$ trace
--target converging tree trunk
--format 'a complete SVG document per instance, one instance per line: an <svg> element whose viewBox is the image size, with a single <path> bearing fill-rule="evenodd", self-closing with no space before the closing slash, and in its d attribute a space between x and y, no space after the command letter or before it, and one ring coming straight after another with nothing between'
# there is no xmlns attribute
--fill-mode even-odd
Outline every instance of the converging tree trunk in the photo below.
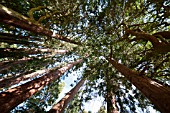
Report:
<svg viewBox="0 0 170 113"><path fill-rule="evenodd" d="M64 41L71 43L77 44L81 44L80 43L73 41L65 37L55 33L50 30L45 28L41 25L35 21L32 20L12 10L0 4L0 21L9 25L11 25L27 30L37 34L45 35L45 36L58 39Z"/></svg>
<svg viewBox="0 0 170 113"><path fill-rule="evenodd" d="M16 61L2 62L0 64L0 73L5 70L7 70L14 66L15 65L22 64L27 62L31 60L33 60L33 58L21 58L23 59L19 59ZM1 80L0 79L0 81L1 81Z"/></svg>
<svg viewBox="0 0 170 113"><path fill-rule="evenodd" d="M170 88L162 85L144 76L140 76L138 72L134 71L123 65L110 58L109 61L114 67L130 81L133 85L137 87L137 89L141 91L156 107L159 110L163 113L166 113L170 111Z"/></svg>
<svg viewBox="0 0 170 113"><path fill-rule="evenodd" d="M16 58L14 57L19 58L17 57L21 58L25 56L28 57L29 55L38 54L47 54L52 53L59 54L63 54L67 52L67 50L63 50L49 49L38 49L40 48L32 49L25 49L21 48L23 49L9 48L0 48L0 54L1 52L0 57L1 58L9 57L13 57Z"/></svg>
<svg viewBox="0 0 170 113"><path fill-rule="evenodd" d="M110 102L112 106L112 110L111 108L110 112L107 113L119 113L116 103L116 97L114 93L112 92L110 92L108 96L108 101L110 101ZM108 104L109 104L110 103L108 103Z"/></svg>
<svg viewBox="0 0 170 113"><path fill-rule="evenodd" d="M14 78L13 77L8 79L3 79L5 80L0 81L0 88L7 87L20 83L22 81L27 80L31 78L33 78L41 74L45 73L49 73L50 69L44 69L42 70L38 70L35 72L28 74L20 76L18 76Z"/></svg>
<svg viewBox="0 0 170 113"><path fill-rule="evenodd" d="M70 63L63 67L57 70L54 70L43 76L39 78L33 80L22 85L8 90L4 92L0 93L0 111L3 111L3 113L7 113L8 112L19 104L24 101L31 96L42 89L44 86L57 79L68 70L74 66L75 65L82 62L83 60L81 59L74 62Z"/></svg>
<svg viewBox="0 0 170 113"><path fill-rule="evenodd" d="M65 108L66 108L68 104L73 98L76 94L80 88L84 83L85 79L81 79L83 80L80 80L78 84L64 96L58 103L54 105L50 111L47 113L63 113Z"/></svg>
<svg viewBox="0 0 170 113"><path fill-rule="evenodd" d="M115 87L116 87L118 86L114 86L112 83L113 79L108 69L106 69L105 74L106 72L105 77L106 81L105 79L106 83L106 94L107 108L107 113L119 113L116 102L116 97L114 93L113 92L115 91Z"/></svg>
<svg viewBox="0 0 170 113"><path fill-rule="evenodd" d="M106 94L107 98L106 96L107 104L107 113L119 113L116 103L116 97L114 93L113 94L112 90L107 90L107 96ZM107 87L108 87L108 86L107 85Z"/></svg>
<svg viewBox="0 0 170 113"><path fill-rule="evenodd" d="M142 32L136 32L132 30L126 30L126 33L128 33L134 36L135 36L137 37L133 39L130 41L142 40L146 40L151 42L153 46L153 48L152 52L156 52L158 54L164 54L168 52L170 52L170 43L167 41L166 40L169 35L170 37L170 33L168 32L164 32L164 35L163 32L162 32L152 35ZM159 41L157 37L155 36L158 35L159 37L161 41ZM165 36L167 37L162 37ZM159 35L157 34L161 34Z"/></svg>
<svg viewBox="0 0 170 113"><path fill-rule="evenodd" d="M0 42L4 42L10 44L20 44L28 46L31 45L36 45L37 47L37 44L35 43L24 40L20 40L13 38L5 36L0 36Z"/></svg>
<svg viewBox="0 0 170 113"><path fill-rule="evenodd" d="M2 33L1 31L0 35L1 37L12 38L14 39L28 41L28 40L31 41L39 41L39 42L43 41L41 38L37 37L25 36L12 34L10 33Z"/></svg>

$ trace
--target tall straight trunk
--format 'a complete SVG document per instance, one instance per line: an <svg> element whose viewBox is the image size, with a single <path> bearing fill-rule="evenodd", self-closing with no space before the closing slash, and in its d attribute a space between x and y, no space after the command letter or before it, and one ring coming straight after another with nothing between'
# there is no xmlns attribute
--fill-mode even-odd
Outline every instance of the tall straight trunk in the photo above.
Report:
<svg viewBox="0 0 170 113"><path fill-rule="evenodd" d="M27 62L31 60L33 60L33 58L29 58L25 57L21 59L19 59L16 61L2 62L0 62L0 73L5 70L7 70L16 65L22 64ZM48 53L48 52L52 54L49 54L42 56L42 58L45 58L51 57L57 54L64 54L68 52L68 50L64 50L50 49L38 49L42 52ZM41 58L41 57L39 57L40 60ZM1 82L1 78L0 80Z"/></svg>
<svg viewBox="0 0 170 113"><path fill-rule="evenodd" d="M8 62L0 63L0 73L5 70L7 70L14 66L15 65L22 64L29 61L33 59L34 58L21 58L23 59L19 59L16 61L12 61ZM0 81L1 81L1 80L0 79Z"/></svg>
<svg viewBox="0 0 170 113"><path fill-rule="evenodd" d="M51 57L55 56L57 54L64 54L69 50L58 50L54 49L50 50L52 49L46 50L47 49L42 49L40 50L44 52L47 51L51 52L51 54L44 55L40 57L36 58L25 58L19 59L16 61L10 61L6 62L6 61L0 63L0 73L6 73L7 70L15 69L16 65L17 67L15 71L20 71L13 76L11 77L1 77L0 80L0 88L4 87L8 87L15 84L19 83L21 81L28 80L26 79L32 78L36 76L45 72L47 73L47 70L46 69L42 70L38 70L37 72L32 71L34 70L25 69L27 66L28 65L34 61L38 62L35 64L37 64L36 66L40 67L47 66L49 63L49 57L51 60ZM18 68L22 68L21 70ZM23 67L24 65L24 69Z"/></svg>
<svg viewBox="0 0 170 113"><path fill-rule="evenodd" d="M35 39L35 37L27 36L17 35L9 33L0 33L1 38L2 36L8 38L6 37L11 38L13 38L14 39L28 41L28 40L31 41L40 41L40 42L44 40L41 39L36 37Z"/></svg>
<svg viewBox="0 0 170 113"><path fill-rule="evenodd" d="M0 54L1 52L0 57L1 58L10 57L19 58L23 58L24 56L28 57L30 55L41 53L41 51L39 51L32 49L23 49L9 48L0 48Z"/></svg>
<svg viewBox="0 0 170 113"><path fill-rule="evenodd" d="M39 78L33 80L22 85L8 90L4 92L0 93L0 111L3 111L3 113L7 113L8 112L19 104L26 100L26 99L30 97L34 94L39 91L45 86L51 82L54 81L64 74L64 73L75 65L82 62L83 60L81 59L74 62L70 63L63 67L57 70L54 70L43 76Z"/></svg>
<svg viewBox="0 0 170 113"><path fill-rule="evenodd" d="M116 103L116 97L114 93L110 90L111 91L107 90L107 96L106 94L107 98L106 96L107 104L107 113L119 113ZM108 88L109 83L107 86Z"/></svg>
<svg viewBox="0 0 170 113"><path fill-rule="evenodd" d="M64 112L64 110L67 106L68 104L73 98L76 94L80 88L84 83L85 79L81 79L83 80L80 80L78 84L64 96L57 104L56 103L48 113L60 113Z"/></svg>
<svg viewBox="0 0 170 113"><path fill-rule="evenodd" d="M37 22L30 19L10 9L0 4L0 21L6 24L12 25L18 27L32 32L37 34L44 35L48 37L54 38L64 41L75 44L80 44L80 43L73 41L65 37L55 33L48 29L43 27L43 26L38 23Z"/></svg>
<svg viewBox="0 0 170 113"><path fill-rule="evenodd" d="M119 113L116 103L116 98L114 92L113 94L114 90L114 87L116 87L112 85L113 78L111 78L111 75L109 73L108 67L105 72L107 74L105 74L106 88L106 94L107 108L107 113Z"/></svg>
<svg viewBox="0 0 170 113"><path fill-rule="evenodd" d="M144 76L140 76L140 74L138 72L134 71L123 65L119 63L112 59L109 59L109 62L122 74L139 90L155 105L157 109L161 111L162 113L166 113L170 111L170 87L167 87L160 84Z"/></svg>
<svg viewBox="0 0 170 113"><path fill-rule="evenodd" d="M112 93L114 92L110 92L109 96L108 94L109 98L108 96L110 103L111 101L112 108L110 112L107 113L119 113L116 103L116 98L115 94Z"/></svg>
<svg viewBox="0 0 170 113"><path fill-rule="evenodd" d="M67 50L63 50L49 49L38 49L40 48L32 49L24 49L26 48L22 49L24 48L19 49L13 48L0 48L0 54L1 52L0 57L0 58L11 57L17 57L22 58L23 56L27 56L35 54L41 54L39 53L45 54L43 53L47 54L52 53L59 54L63 54L67 52Z"/></svg>
<svg viewBox="0 0 170 113"><path fill-rule="evenodd" d="M15 38L6 36L0 36L0 42L4 42L10 44L18 44L27 45L25 46L33 45L37 46L37 44L33 42L29 42L28 40L19 40Z"/></svg>
<svg viewBox="0 0 170 113"><path fill-rule="evenodd" d="M18 76L14 78L13 77L8 79L3 79L5 80L0 81L0 88L7 87L20 83L22 81L27 80L31 78L33 78L41 74L45 73L49 73L50 71L50 69L45 69L41 70L38 70L35 72L28 74L20 76Z"/></svg>

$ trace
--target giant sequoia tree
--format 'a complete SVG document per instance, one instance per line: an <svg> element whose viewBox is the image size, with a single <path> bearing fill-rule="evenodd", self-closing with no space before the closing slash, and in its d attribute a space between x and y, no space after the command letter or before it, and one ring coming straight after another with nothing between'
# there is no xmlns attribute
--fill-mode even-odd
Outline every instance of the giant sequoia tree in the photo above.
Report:
<svg viewBox="0 0 170 113"><path fill-rule="evenodd" d="M105 98L103 104L102 108L107 107L107 112L111 113L126 112L147 112L149 106L161 112L166 113L170 110L170 89L169 85L170 75L170 25L169 21L170 15L170 3L166 0L153 1L151 0L32 0L28 1L22 0L15 1L9 0L2 0L0 3L0 83L1 90L0 95L0 111L7 112L47 112L51 105L52 109L48 112L60 112L64 110L69 113L74 112L84 112L83 104L99 95L101 97ZM72 78L74 72L77 72L77 79L66 84L70 84L79 83L56 104L56 101L61 91L60 81L66 77ZM77 90L82 86L81 90ZM84 70L80 72L81 68Z"/></svg>

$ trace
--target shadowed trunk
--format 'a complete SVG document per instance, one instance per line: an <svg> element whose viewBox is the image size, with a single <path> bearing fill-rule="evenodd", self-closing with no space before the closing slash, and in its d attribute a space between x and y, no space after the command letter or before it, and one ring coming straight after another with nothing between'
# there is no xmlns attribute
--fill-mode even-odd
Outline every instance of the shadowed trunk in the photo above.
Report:
<svg viewBox="0 0 170 113"><path fill-rule="evenodd" d="M53 81L57 79L68 70L74 66L75 65L82 62L83 60L81 59L74 62L70 63L63 67L57 70L54 70L43 76L39 78L33 80L22 85L8 90L4 92L0 93L0 111L3 111L3 113L7 113L19 104L26 100L28 98L35 94L37 92L41 90L41 89L52 81Z"/></svg>
<svg viewBox="0 0 170 113"><path fill-rule="evenodd" d="M0 4L0 21L4 23L18 27L32 32L38 34L44 35L48 37L54 38L64 41L75 44L79 44L80 46L80 43L73 41L65 37L55 33L50 30L45 28L41 25L35 21L32 20L12 10Z"/></svg>
<svg viewBox="0 0 170 113"><path fill-rule="evenodd" d="M136 86L138 90L139 90L154 104L158 110L160 110L162 113L166 113L170 111L170 88L162 85L144 76L139 76L139 73L130 69L123 65L119 63L112 59L109 59L109 62L122 74L135 86Z"/></svg>
<svg viewBox="0 0 170 113"><path fill-rule="evenodd" d="M33 78L41 74L45 73L49 73L50 70L48 69L44 69L42 70L38 70L35 72L28 74L20 76L18 76L14 78L5 79L1 81L0 82L0 88L7 87L20 83L22 81L27 80L31 78Z"/></svg>
<svg viewBox="0 0 170 113"><path fill-rule="evenodd" d="M106 94L107 98L106 96L107 100L107 113L119 113L116 103L116 98L115 94L111 91L107 91L107 96Z"/></svg>
<svg viewBox="0 0 170 113"><path fill-rule="evenodd" d="M153 34L153 36L157 36L160 35L164 38L166 39L170 39L170 31L161 31L163 32L158 32Z"/></svg>
<svg viewBox="0 0 170 113"><path fill-rule="evenodd" d="M116 97L114 93L113 92L115 91L115 87L117 86L112 85L112 81L114 81L114 80L111 75L113 74L109 74L109 72L107 68L105 72L107 74L105 75L106 81L106 89L107 93L106 94L107 108L107 113L119 113L116 102ZM108 66L109 68L109 63Z"/></svg>
<svg viewBox="0 0 170 113"><path fill-rule="evenodd" d="M0 54L1 52L0 57L1 58L10 57L19 58L17 57L22 58L24 56L28 57L29 55L38 54L47 54L52 53L59 54L63 54L67 52L67 50L63 50L49 49L37 49L39 48L35 49L25 49L21 48L23 49L9 48L0 48Z"/></svg>
<svg viewBox="0 0 170 113"><path fill-rule="evenodd" d="M63 113L65 108L66 108L68 104L73 98L75 96L79 89L83 84L85 80L86 79L81 79L83 80L80 80L78 84L64 96L58 103L54 105L50 111L47 113Z"/></svg>
<svg viewBox="0 0 170 113"><path fill-rule="evenodd" d="M24 59L19 59L16 61L4 62L3 64L1 61L0 66L0 73L5 70L7 70L14 66L15 65L22 64L31 60L33 60L33 58L22 58ZM1 81L1 80L0 79L0 81Z"/></svg>
<svg viewBox="0 0 170 113"><path fill-rule="evenodd" d="M1 58L10 57L19 58L23 58L24 56L27 57L30 55L37 54L39 53L40 55L41 51L33 49L23 49L9 48L0 48L0 54L1 52L0 57Z"/></svg>
<svg viewBox="0 0 170 113"><path fill-rule="evenodd" d="M13 38L4 36L0 36L0 42L4 42L10 44L21 44L26 46L33 45L37 46L37 44L35 43L24 40L20 40Z"/></svg>
<svg viewBox="0 0 170 113"><path fill-rule="evenodd" d="M152 43L153 47L152 55L154 56L156 52L156 54L164 54L170 52L170 43L169 43L161 36L166 36L166 37L170 36L170 33L168 32L160 32L156 34L152 35L142 32L136 32L132 30L126 30L126 33L128 33L134 36L135 36L137 37L133 39L130 41L145 40L150 41ZM160 37L161 41L158 40L156 36L157 35L159 34L161 35ZM150 53L149 57L151 55ZM167 37L166 39L168 39Z"/></svg>
<svg viewBox="0 0 170 113"><path fill-rule="evenodd" d="M149 41L152 43L153 47L154 47L160 44L159 40L155 37L149 34L141 32L136 32L132 30L126 30L126 33L128 33L134 36L136 36L136 38L134 39L139 40L143 40L141 39Z"/></svg>
<svg viewBox="0 0 170 113"><path fill-rule="evenodd" d="M0 37L13 38L14 39L28 41L40 41L40 42L44 40L41 39L36 37L28 36L17 35L9 33L1 33L0 31Z"/></svg>

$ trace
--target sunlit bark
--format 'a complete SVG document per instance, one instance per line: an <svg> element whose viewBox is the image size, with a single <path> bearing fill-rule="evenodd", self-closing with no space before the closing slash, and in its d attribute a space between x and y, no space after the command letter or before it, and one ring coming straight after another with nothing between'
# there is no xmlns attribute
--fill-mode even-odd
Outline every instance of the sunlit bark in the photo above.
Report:
<svg viewBox="0 0 170 113"><path fill-rule="evenodd" d="M130 81L133 85L137 87L137 89L141 91L156 107L158 109L163 113L168 113L166 112L170 111L170 87L167 87L160 84L146 77L141 75L140 77L139 74L139 73L130 69L127 67L119 63L112 59L109 59L109 61L113 66L114 67Z"/></svg>
<svg viewBox="0 0 170 113"><path fill-rule="evenodd" d="M49 112L50 113L60 113L64 112L64 110L67 106L69 102L73 99L76 94L81 86L82 86L85 80L86 79L81 79L83 80L80 80L78 84L64 96L57 104L55 104Z"/></svg>
<svg viewBox="0 0 170 113"><path fill-rule="evenodd" d="M107 100L107 112L110 113L119 113L116 103L116 98L115 94L111 91L108 92L107 90L107 98L106 96Z"/></svg>
<svg viewBox="0 0 170 113"><path fill-rule="evenodd" d="M48 37L54 38L64 41L75 44L80 44L80 43L73 41L65 37L55 33L50 30L45 28L41 25L35 21L30 21L32 20L28 18L8 8L0 4L0 21L4 23L18 27L32 32L38 34L44 35Z"/></svg>
<svg viewBox="0 0 170 113"><path fill-rule="evenodd" d="M31 78L33 78L39 75L44 73L48 73L49 71L49 69L44 69L42 70L38 70L35 72L28 74L20 76L18 76L14 78L5 79L1 81L0 82L0 88L7 87L20 83L22 81L27 80Z"/></svg>
<svg viewBox="0 0 170 113"><path fill-rule="evenodd" d="M106 83L105 81L106 85L106 94L107 108L107 112L110 113L119 113L118 108L116 102L116 96L113 92L115 91L115 87L118 87L111 84L114 83L111 81L115 81L114 80L111 75L112 75L107 68L105 72L106 74L105 75L105 79ZM109 63L108 66L109 68Z"/></svg>
<svg viewBox="0 0 170 113"><path fill-rule="evenodd" d="M24 101L28 98L35 94L37 92L41 90L41 89L52 81L56 80L57 79L68 70L74 66L75 65L82 62L83 60L81 59L74 62L70 63L63 67L57 70L54 70L43 76L39 78L33 80L22 85L8 90L0 93L0 111L3 111L3 113L7 113L8 112L19 104Z"/></svg>

